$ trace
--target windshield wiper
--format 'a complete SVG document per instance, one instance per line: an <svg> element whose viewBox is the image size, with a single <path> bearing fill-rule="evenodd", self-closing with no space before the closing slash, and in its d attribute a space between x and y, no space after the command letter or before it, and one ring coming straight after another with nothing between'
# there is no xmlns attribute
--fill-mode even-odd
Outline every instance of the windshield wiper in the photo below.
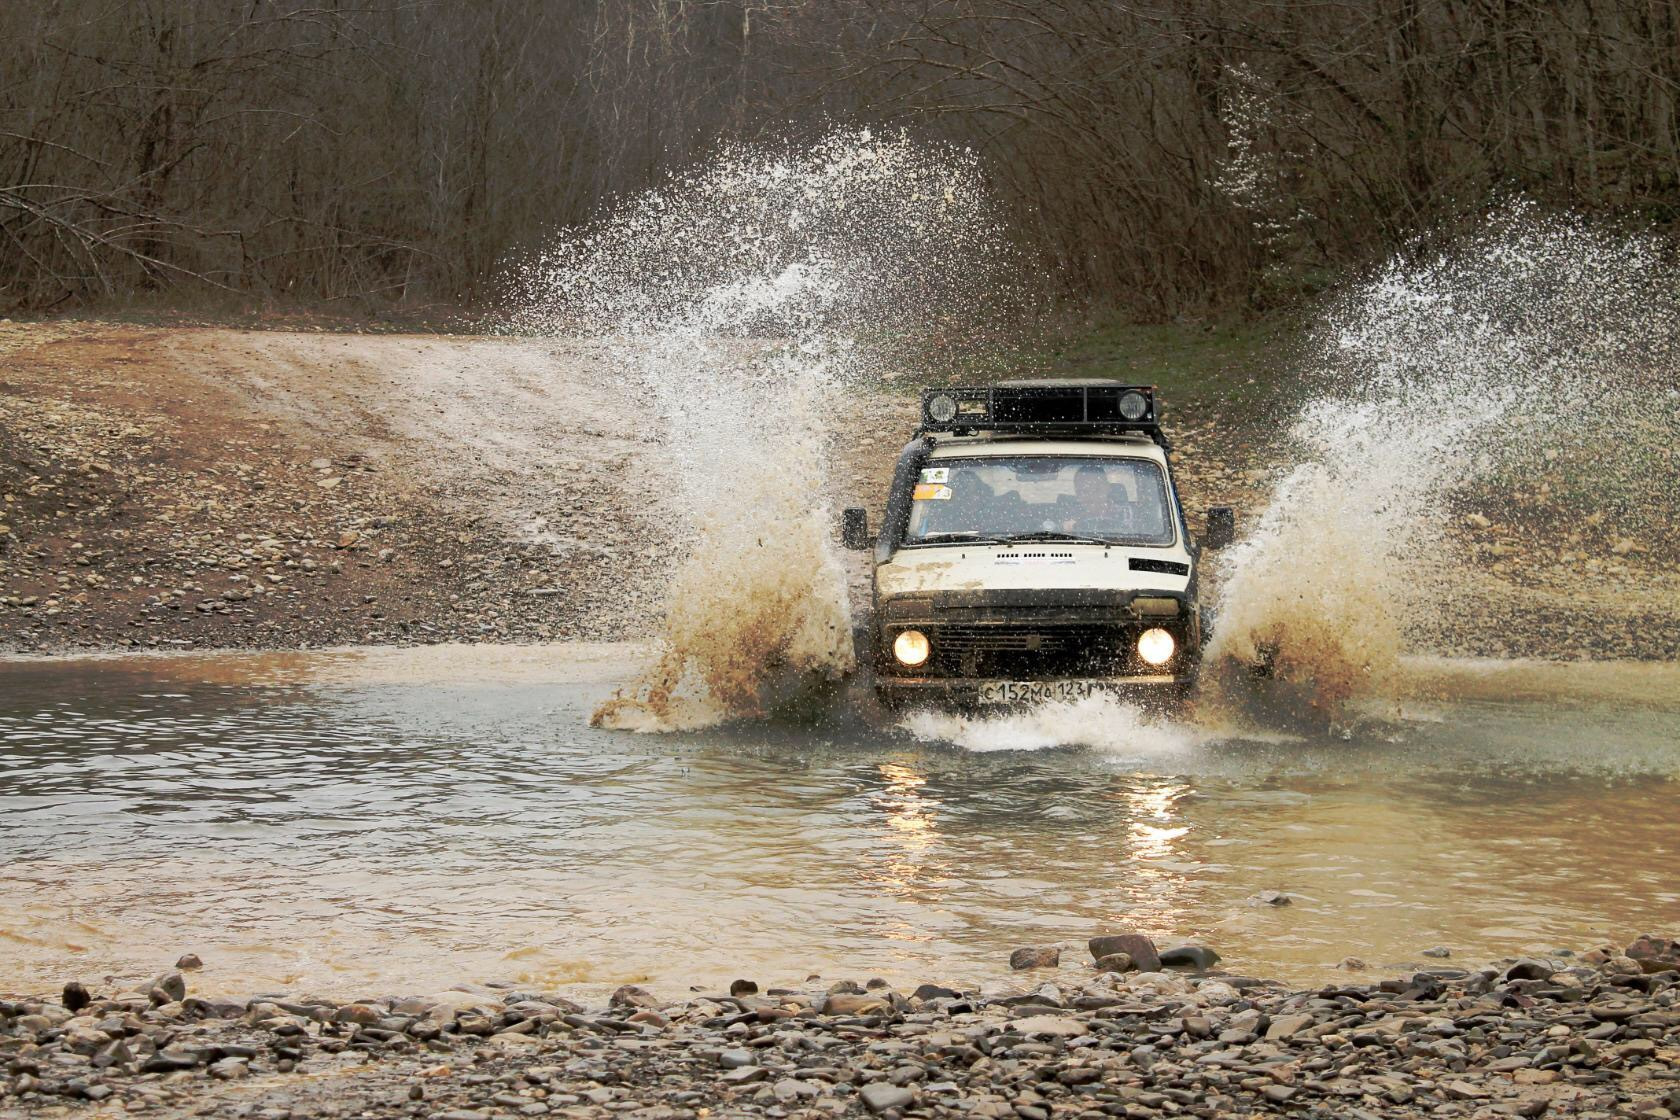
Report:
<svg viewBox="0 0 1680 1120"><path fill-rule="evenodd" d="M927 533L915 538L909 543L926 543L935 539L956 538L973 543L999 543L990 537L982 537L979 531L969 530L959 531L942 531Z"/></svg>
<svg viewBox="0 0 1680 1120"><path fill-rule="evenodd" d="M1052 530L1043 530L1009 535L998 539L997 543L1007 544L1020 542L1041 541L1064 541L1072 543L1083 543L1105 545L1111 545L1115 543L1109 539L1083 534Z"/></svg>

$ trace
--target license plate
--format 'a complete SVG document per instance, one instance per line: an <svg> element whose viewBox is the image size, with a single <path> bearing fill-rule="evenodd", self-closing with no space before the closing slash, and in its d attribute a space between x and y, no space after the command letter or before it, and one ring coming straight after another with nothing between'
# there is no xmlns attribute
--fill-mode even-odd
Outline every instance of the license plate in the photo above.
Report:
<svg viewBox="0 0 1680 1120"><path fill-rule="evenodd" d="M1058 681L1023 682L1001 681L984 683L977 688L977 700L982 703L1015 704L1033 704L1071 702L1091 697L1098 689L1096 682L1081 680L1062 680Z"/></svg>

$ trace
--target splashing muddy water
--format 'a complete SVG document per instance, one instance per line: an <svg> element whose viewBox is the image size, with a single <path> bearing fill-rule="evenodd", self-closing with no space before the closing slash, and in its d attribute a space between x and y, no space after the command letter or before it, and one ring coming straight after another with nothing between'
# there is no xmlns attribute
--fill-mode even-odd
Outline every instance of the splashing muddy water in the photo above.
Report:
<svg viewBox="0 0 1680 1120"><path fill-rule="evenodd" d="M1460 524L1491 528L1495 519L1520 534L1517 561L1574 563L1561 573L1565 594L1611 575L1591 553L1595 542L1606 560L1661 548L1676 519L1673 450L1680 440L1680 286L1660 242L1517 206L1497 216L1477 235L1426 261L1398 260L1336 301L1315 336L1316 360L1308 378L1331 389L1306 407L1292 431L1302 460L1284 473L1254 531L1230 553L1209 660L1215 671L1264 662L1272 670L1272 689L1331 711L1351 698L1390 695L1403 654L1442 613L1489 614L1487 574L1505 569L1503 546L1466 549L1453 535ZM1622 572L1615 581L1622 604L1645 597L1671 612L1680 602L1659 577Z"/></svg>
<svg viewBox="0 0 1680 1120"><path fill-rule="evenodd" d="M843 676L854 667L845 578L834 552L825 467L830 439L847 412L847 387L887 376L935 347L959 352L964 335L949 324L982 322L999 306L1008 257L973 154L863 132L838 133L800 152L729 151L703 169L628 202L593 228L556 246L524 276L528 328L597 337L611 345L624 375L639 388L663 441L641 491L670 529L658 548L669 576L663 650L646 673L595 715L605 725L641 729L692 727L764 712L791 682Z"/></svg>

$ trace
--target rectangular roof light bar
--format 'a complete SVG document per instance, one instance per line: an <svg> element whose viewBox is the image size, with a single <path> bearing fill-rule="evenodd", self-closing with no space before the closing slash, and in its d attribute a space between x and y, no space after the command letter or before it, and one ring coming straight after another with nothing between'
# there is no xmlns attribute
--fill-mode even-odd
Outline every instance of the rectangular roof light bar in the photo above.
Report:
<svg viewBox="0 0 1680 1120"><path fill-rule="evenodd" d="M922 394L923 431L961 433L981 431L1045 434L1111 434L1123 432L1157 433L1159 424L1153 387L1100 383L1009 384L996 386L927 390Z"/></svg>

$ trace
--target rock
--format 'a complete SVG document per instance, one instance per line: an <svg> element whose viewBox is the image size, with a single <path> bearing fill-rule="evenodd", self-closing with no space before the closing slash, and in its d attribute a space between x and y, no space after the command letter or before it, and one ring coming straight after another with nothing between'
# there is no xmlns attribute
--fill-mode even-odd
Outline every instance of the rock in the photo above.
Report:
<svg viewBox="0 0 1680 1120"><path fill-rule="evenodd" d="M751 1065L731 1069L719 1079L728 1084L743 1085L758 1082L768 1077L770 1071L761 1066Z"/></svg>
<svg viewBox="0 0 1680 1120"><path fill-rule="evenodd" d="M78 982L73 981L65 984L62 993L61 1002L66 1009L73 1013L79 1012L91 1002L91 997L86 988Z"/></svg>
<svg viewBox="0 0 1680 1120"><path fill-rule="evenodd" d="M1505 980L1548 980L1555 974L1555 970L1547 963L1533 958L1522 958L1515 962L1504 974Z"/></svg>
<svg viewBox="0 0 1680 1120"><path fill-rule="evenodd" d="M727 1070L747 1067L755 1064L755 1058L752 1051L742 1048L723 1050L718 1054L718 1062L721 1068Z"/></svg>
<svg viewBox="0 0 1680 1120"><path fill-rule="evenodd" d="M1297 1089L1279 1084L1270 1084L1262 1087L1261 1093L1267 1100L1281 1104L1286 1102L1296 1095Z"/></svg>
<svg viewBox="0 0 1680 1120"><path fill-rule="evenodd" d="M1258 904L1279 907L1291 905L1293 900L1288 894L1277 890L1264 890L1253 896L1253 901Z"/></svg>
<svg viewBox="0 0 1680 1120"><path fill-rule="evenodd" d="M365 1026L376 1026L385 1016L385 1011L377 1006L364 1003L351 1003L337 1007L333 1020L340 1023L350 1023Z"/></svg>
<svg viewBox="0 0 1680 1120"><path fill-rule="evenodd" d="M1134 933L1123 933L1098 936L1087 943L1094 961L1118 953L1124 953L1130 956L1137 969L1144 972L1156 972L1161 970L1161 961L1153 941L1145 935Z"/></svg>
<svg viewBox="0 0 1680 1120"><path fill-rule="evenodd" d="M731 983L729 990L730 995L736 997L758 994L760 989L756 982L745 979L737 979Z"/></svg>
<svg viewBox="0 0 1680 1120"><path fill-rule="evenodd" d="M1275 1017L1268 1027L1264 1037L1269 1041L1281 1041L1290 1039L1314 1023L1314 1017L1309 1014L1293 1014Z"/></svg>
<svg viewBox="0 0 1680 1120"><path fill-rule="evenodd" d="M1351 956L1343 958L1336 966L1337 969L1349 971L1364 971L1368 966L1362 959Z"/></svg>
<svg viewBox="0 0 1680 1120"><path fill-rule="evenodd" d="M198 970L203 968L203 963L199 956L193 953L186 953L178 959L175 966L176 970Z"/></svg>
<svg viewBox="0 0 1680 1120"><path fill-rule="evenodd" d="M1428 958L1445 959L1451 957L1451 950L1445 947L1434 947L1422 951L1421 955Z"/></svg>
<svg viewBox="0 0 1680 1120"><path fill-rule="evenodd" d="M614 990L609 1002L614 1006L659 1009L660 1001L646 990L634 985L626 985Z"/></svg>
<svg viewBox="0 0 1680 1120"><path fill-rule="evenodd" d="M819 1087L812 1082L793 1078L784 1078L775 1082L772 1087L773 1094L777 1100L786 1103L802 1098L816 1098L820 1092Z"/></svg>
<svg viewBox="0 0 1680 1120"><path fill-rule="evenodd" d="M151 982L147 989L148 993L162 992L168 999L163 1002L177 1002L184 999L186 994L186 987L184 979L178 971L163 975Z"/></svg>
<svg viewBox="0 0 1680 1120"><path fill-rule="evenodd" d="M1009 964L1012 970L1023 970L1039 968L1055 968L1059 966L1060 948L1045 946L1043 947L1025 947L1014 950L1010 955Z"/></svg>
<svg viewBox="0 0 1680 1120"><path fill-rule="evenodd" d="M1137 966L1129 954L1121 952L1106 955L1094 961L1094 968L1100 972L1123 973L1135 970Z"/></svg>
<svg viewBox="0 0 1680 1120"><path fill-rule="evenodd" d="M1009 1024L1009 1028L1022 1034L1061 1038L1076 1037L1088 1033L1089 1027L1080 1020L1069 1016L1055 1015L1038 1015L1015 1020Z"/></svg>
<svg viewBox="0 0 1680 1120"><path fill-rule="evenodd" d="M844 992L827 995L821 1007L821 1013L825 1015L857 1015L874 1013L886 1009L888 1005L886 1001L878 997L862 993L849 993Z"/></svg>
<svg viewBox="0 0 1680 1120"><path fill-rule="evenodd" d="M907 1107L913 1100L913 1093L909 1089L884 1082L874 1082L863 1087L859 1092L859 1097L871 1113L880 1114L895 1109Z"/></svg>
<svg viewBox="0 0 1680 1120"><path fill-rule="evenodd" d="M1205 971L1213 967L1221 958L1217 952L1207 947L1195 945L1178 945L1160 951L1159 958L1164 967L1186 967L1201 971Z"/></svg>
<svg viewBox="0 0 1680 1120"><path fill-rule="evenodd" d="M1459 1100L1479 1100L1488 1098L1491 1094L1487 1089L1463 1080L1446 1082L1441 1088L1450 1099Z"/></svg>
<svg viewBox="0 0 1680 1120"><path fill-rule="evenodd" d="M208 1072L210 1077L222 1080L232 1080L242 1078L248 1075L250 1071L247 1061L241 1058L230 1057L217 1061L209 1066Z"/></svg>
<svg viewBox="0 0 1680 1120"><path fill-rule="evenodd" d="M957 999L961 997L961 993L956 990L932 984L922 984L916 988L912 994L912 998L923 1001L938 999Z"/></svg>
<svg viewBox="0 0 1680 1120"><path fill-rule="evenodd" d="M1648 974L1670 970L1680 970L1680 940L1666 939L1647 934L1634 941L1625 951L1625 955L1638 963L1643 971Z"/></svg>

